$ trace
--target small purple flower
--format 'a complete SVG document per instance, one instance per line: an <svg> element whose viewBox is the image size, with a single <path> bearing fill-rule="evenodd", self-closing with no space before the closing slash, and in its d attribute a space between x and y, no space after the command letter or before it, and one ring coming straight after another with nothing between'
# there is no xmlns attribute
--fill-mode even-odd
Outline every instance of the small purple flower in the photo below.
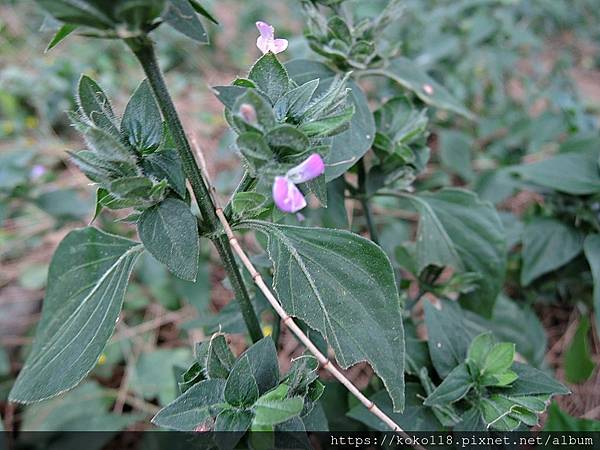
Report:
<svg viewBox="0 0 600 450"><path fill-rule="evenodd" d="M35 180L43 176L46 172L46 168L43 166L38 164L34 166L31 170L30 174L31 178Z"/></svg>
<svg viewBox="0 0 600 450"><path fill-rule="evenodd" d="M277 207L284 212L290 213L294 213L302 209L307 205L306 200L303 195L294 183L285 177L278 176L275 179L272 192L274 201Z"/></svg>
<svg viewBox="0 0 600 450"><path fill-rule="evenodd" d="M296 184L303 183L319 176L324 173L325 167L323 160L319 154L313 153L306 160L291 169L286 173L286 177Z"/></svg>
<svg viewBox="0 0 600 450"><path fill-rule="evenodd" d="M296 183L303 183L311 180L319 176L324 173L325 167L321 156L315 153L311 155L303 162L289 170L285 176L276 176L273 184L272 193L275 204L281 211L289 213L295 213L304 208L307 204L306 200L301 191L297 188Z"/></svg>
<svg viewBox="0 0 600 450"><path fill-rule="evenodd" d="M256 43L258 48L265 54L270 51L275 54L282 52L286 50L288 46L288 41L285 39L275 39L274 34L274 27L265 22L259 21L255 23L260 33Z"/></svg>

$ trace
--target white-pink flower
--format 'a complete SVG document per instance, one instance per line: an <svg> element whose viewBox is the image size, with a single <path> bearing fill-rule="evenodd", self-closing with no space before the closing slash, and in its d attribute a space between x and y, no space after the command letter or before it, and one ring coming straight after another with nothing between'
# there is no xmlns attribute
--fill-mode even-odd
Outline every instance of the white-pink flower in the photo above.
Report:
<svg viewBox="0 0 600 450"><path fill-rule="evenodd" d="M324 162L319 154L314 153L302 162L288 171L285 176L276 176L272 188L272 195L276 206L282 211L288 213L295 213L307 206L306 200L301 191L297 188L296 184L307 182L323 174L325 170Z"/></svg>
<svg viewBox="0 0 600 450"><path fill-rule="evenodd" d="M259 21L255 23L260 33L260 35L257 40L257 46L262 52L264 54L268 53L269 51L275 54L282 52L286 50L288 46L288 40L284 39L275 39L274 34L275 32L274 27L265 22Z"/></svg>
<svg viewBox="0 0 600 450"><path fill-rule="evenodd" d="M281 211L288 213L294 213L306 207L307 203L305 198L301 192L293 182L286 177L277 176L274 181L272 191L273 198L276 205Z"/></svg>

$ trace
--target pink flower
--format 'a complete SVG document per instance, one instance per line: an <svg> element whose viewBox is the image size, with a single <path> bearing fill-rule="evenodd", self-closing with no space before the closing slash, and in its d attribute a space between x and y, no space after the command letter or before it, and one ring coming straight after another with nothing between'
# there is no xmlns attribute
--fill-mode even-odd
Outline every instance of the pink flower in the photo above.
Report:
<svg viewBox="0 0 600 450"><path fill-rule="evenodd" d="M319 176L324 173L325 167L323 160L319 154L313 153L306 160L291 169L286 173L286 177L296 184L303 183Z"/></svg>
<svg viewBox="0 0 600 450"><path fill-rule="evenodd" d="M288 46L288 41L285 39L275 39L274 34L274 27L262 21L257 21L256 25L260 33L260 35L257 40L257 46L262 52L264 55L270 51L275 54L282 52L286 50Z"/></svg>
<svg viewBox="0 0 600 450"><path fill-rule="evenodd" d="M274 180L272 192L274 201L276 205L281 211L289 213L294 213L304 208L307 204L305 198L295 184L285 177L278 176Z"/></svg>
<svg viewBox="0 0 600 450"><path fill-rule="evenodd" d="M44 166L40 165L35 165L31 170L30 174L31 178L36 179L40 178L41 177L46 173L46 169Z"/></svg>
<svg viewBox="0 0 600 450"><path fill-rule="evenodd" d="M296 183L303 183L311 180L319 176L324 173L325 167L321 156L315 153L310 155L306 160L289 170L285 176L277 176L273 184L272 193L275 204L281 211L289 213L295 213L304 208L307 204L306 200L301 191L297 188Z"/></svg>

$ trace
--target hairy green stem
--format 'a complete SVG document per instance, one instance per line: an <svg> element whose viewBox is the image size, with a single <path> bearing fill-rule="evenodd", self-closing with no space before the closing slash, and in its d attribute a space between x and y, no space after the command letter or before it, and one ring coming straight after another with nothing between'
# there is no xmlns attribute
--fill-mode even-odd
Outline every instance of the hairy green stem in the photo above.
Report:
<svg viewBox="0 0 600 450"><path fill-rule="evenodd" d="M221 226L207 185L197 164L180 120L163 78L155 53L153 43L147 38L135 38L125 40L138 59L147 77L160 109L168 126L182 162L184 172L190 183L200 211L205 223L213 233ZM225 234L212 239L217 249L229 278L239 305L250 336L253 342L260 340L263 336L258 318L255 312L238 266Z"/></svg>
<svg viewBox="0 0 600 450"><path fill-rule="evenodd" d="M361 159L358 165L358 188L362 195L359 199L365 215L367 226L371 240L377 244L378 244L378 235L367 196L366 195L366 171L365 166L364 159Z"/></svg>

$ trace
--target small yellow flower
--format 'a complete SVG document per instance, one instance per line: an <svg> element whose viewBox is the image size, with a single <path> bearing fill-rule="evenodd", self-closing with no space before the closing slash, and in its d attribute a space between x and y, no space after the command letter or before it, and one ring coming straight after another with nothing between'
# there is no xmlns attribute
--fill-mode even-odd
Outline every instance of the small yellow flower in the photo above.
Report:
<svg viewBox="0 0 600 450"><path fill-rule="evenodd" d="M264 336L271 336L273 332L273 327L270 325L263 325L262 327L262 331Z"/></svg>
<svg viewBox="0 0 600 450"><path fill-rule="evenodd" d="M39 121L37 117L33 116L27 116L25 120L25 124L28 129L34 129L38 127L39 125Z"/></svg>
<svg viewBox="0 0 600 450"><path fill-rule="evenodd" d="M103 353L99 356L98 361L98 365L104 365L107 361L107 356Z"/></svg>
<svg viewBox="0 0 600 450"><path fill-rule="evenodd" d="M9 135L13 133L15 130L15 126L14 122L10 121L6 121L2 123L2 130L5 135Z"/></svg>

